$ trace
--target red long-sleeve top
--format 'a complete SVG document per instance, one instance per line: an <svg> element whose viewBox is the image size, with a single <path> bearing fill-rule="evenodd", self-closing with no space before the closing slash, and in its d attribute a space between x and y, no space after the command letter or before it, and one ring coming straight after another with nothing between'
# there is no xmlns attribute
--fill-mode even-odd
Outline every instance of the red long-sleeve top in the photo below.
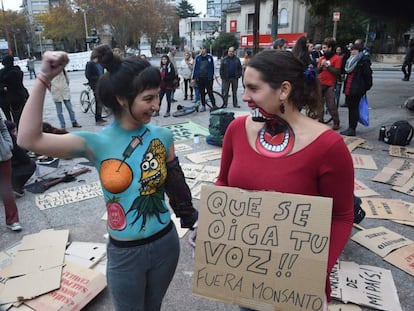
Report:
<svg viewBox="0 0 414 311"><path fill-rule="evenodd" d="M331 227L329 252L327 270L326 293L329 301L331 291L329 279L329 274L349 239L354 219L353 208L354 171L352 158L342 137L332 130L328 130L324 132L306 147L292 154L278 158L270 158L256 152L249 144L246 133L246 116L234 120L227 129L223 144L220 172L215 185L235 187L247 190L274 191L288 193L328 197L333 198L332 222Z"/></svg>

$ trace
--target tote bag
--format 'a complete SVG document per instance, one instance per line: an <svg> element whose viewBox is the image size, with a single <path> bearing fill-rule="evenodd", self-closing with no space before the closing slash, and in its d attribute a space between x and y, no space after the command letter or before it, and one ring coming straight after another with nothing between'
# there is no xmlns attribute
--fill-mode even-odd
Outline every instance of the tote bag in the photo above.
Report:
<svg viewBox="0 0 414 311"><path fill-rule="evenodd" d="M366 94L364 94L361 99L359 105L359 121L362 125L367 126L369 126L369 107L367 98Z"/></svg>

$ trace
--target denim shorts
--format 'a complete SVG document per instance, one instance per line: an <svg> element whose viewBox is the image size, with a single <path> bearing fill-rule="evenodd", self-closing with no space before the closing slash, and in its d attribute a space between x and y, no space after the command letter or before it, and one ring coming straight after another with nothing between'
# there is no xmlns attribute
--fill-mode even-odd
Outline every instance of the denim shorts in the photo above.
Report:
<svg viewBox="0 0 414 311"><path fill-rule="evenodd" d="M111 296L115 311L160 311L163 298L174 275L178 263L180 248L179 240L175 226L171 230L160 238L146 244L129 247L119 247L110 242L107 245L107 276L108 288Z"/></svg>

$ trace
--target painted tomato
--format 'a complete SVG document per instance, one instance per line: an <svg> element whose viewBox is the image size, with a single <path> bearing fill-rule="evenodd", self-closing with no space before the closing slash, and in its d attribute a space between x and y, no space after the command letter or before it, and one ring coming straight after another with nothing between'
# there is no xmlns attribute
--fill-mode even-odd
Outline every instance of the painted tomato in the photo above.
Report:
<svg viewBox="0 0 414 311"><path fill-rule="evenodd" d="M126 226L126 219L125 214L122 207L120 203L116 202L107 202L106 204L108 219L108 224L111 229L119 231L124 229Z"/></svg>

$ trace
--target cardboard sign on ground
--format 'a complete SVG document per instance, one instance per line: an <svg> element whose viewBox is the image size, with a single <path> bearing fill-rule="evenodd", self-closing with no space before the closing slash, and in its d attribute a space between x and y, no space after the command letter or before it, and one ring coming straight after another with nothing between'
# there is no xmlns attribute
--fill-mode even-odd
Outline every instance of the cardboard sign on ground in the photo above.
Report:
<svg viewBox="0 0 414 311"><path fill-rule="evenodd" d="M361 138L355 137L343 136L346 145L347 145L349 152L351 152L355 149L357 148L362 144L366 142L367 141Z"/></svg>
<svg viewBox="0 0 414 311"><path fill-rule="evenodd" d="M391 188L393 190L404 193L411 196L414 196L414 177L412 177L402 186L395 186Z"/></svg>
<svg viewBox="0 0 414 311"><path fill-rule="evenodd" d="M362 309L358 306L354 304L329 304L329 311L361 311Z"/></svg>
<svg viewBox="0 0 414 311"><path fill-rule="evenodd" d="M177 154L183 152L189 151L193 149L192 148L190 145L183 143L176 143L174 147Z"/></svg>
<svg viewBox="0 0 414 311"><path fill-rule="evenodd" d="M216 149L211 149L186 155L187 158L194 163L198 164L210 161L221 159L221 152L222 152L221 148L214 148Z"/></svg>
<svg viewBox="0 0 414 311"><path fill-rule="evenodd" d="M414 242L407 238L384 227L381 226L376 228L366 229L358 232L351 237L352 240L358 243L372 251L382 257L384 257L393 251L404 246L414 243Z"/></svg>
<svg viewBox="0 0 414 311"><path fill-rule="evenodd" d="M353 161L354 168L364 169L375 170L377 169L377 166L372 156L368 155L355 154L351 154Z"/></svg>
<svg viewBox="0 0 414 311"><path fill-rule="evenodd" d="M194 135L205 136L209 135L209 133L208 129L196 123L190 121L186 122L185 122L167 125L163 126L170 129L173 135L176 142L178 141L182 141L186 140L193 139Z"/></svg>
<svg viewBox="0 0 414 311"><path fill-rule="evenodd" d="M403 186L411 177L414 173L414 163L408 160L404 159L395 158L375 176L372 180L375 181L384 183L396 186Z"/></svg>
<svg viewBox="0 0 414 311"><path fill-rule="evenodd" d="M376 195L380 195L378 193L371 189L360 181L355 179L354 184L354 194L359 197L367 197Z"/></svg>
<svg viewBox="0 0 414 311"><path fill-rule="evenodd" d="M327 198L279 193L268 191L244 191L236 188L209 186L204 186L201 193L199 224L197 238L193 286L193 293L199 295L259 310L287 310L292 311L307 310L310 305L315 310L321 310L325 294L325 284L331 220L332 199Z"/></svg>
<svg viewBox="0 0 414 311"><path fill-rule="evenodd" d="M413 276L414 276L414 244L410 244L410 245L405 246L398 249L392 252L383 259L390 263L402 270Z"/></svg>
<svg viewBox="0 0 414 311"><path fill-rule="evenodd" d="M401 146L396 146L390 145L389 148L389 153L391 156L414 159L414 148L403 147Z"/></svg>
<svg viewBox="0 0 414 311"><path fill-rule="evenodd" d="M359 265L353 262L340 261L335 265L335 270L338 271L338 278L337 282L339 290L338 291L342 296L337 298L345 302L350 302L369 307L376 310L397 311L402 311L394 281L390 270L383 269L378 267L365 265ZM331 306L328 307L331 311Z"/></svg>
<svg viewBox="0 0 414 311"><path fill-rule="evenodd" d="M69 233L69 230L44 230L38 233L24 236L20 245L17 253L10 267L8 278L0 295L0 300L1 304L15 302L36 297L43 294L56 289L60 287L60 280L64 258L64 254Z"/></svg>
<svg viewBox="0 0 414 311"><path fill-rule="evenodd" d="M366 213L366 218L388 219L397 220L414 221L414 219L405 205L404 201L397 199L375 198L362 198L361 206Z"/></svg>
<svg viewBox="0 0 414 311"><path fill-rule="evenodd" d="M69 262L74 263L87 268L99 271L105 275L106 273L106 244L102 243L78 242L75 241L70 243L65 252L65 263Z"/></svg>
<svg viewBox="0 0 414 311"><path fill-rule="evenodd" d="M103 194L99 181L89 184L83 184L79 186L64 189L35 196L35 202L37 207L41 210L43 210L77 202L97 197L103 195Z"/></svg>
<svg viewBox="0 0 414 311"><path fill-rule="evenodd" d="M62 272L62 276L59 289L25 302L26 305L37 311L79 311L100 292L106 287L106 277L101 273L73 263L67 263Z"/></svg>
<svg viewBox="0 0 414 311"><path fill-rule="evenodd" d="M414 218L414 203L410 203L405 201L403 201L405 205L405 206L409 212L411 216L411 218ZM406 225L413 226L414 228L414 221L400 220L392 220L395 222Z"/></svg>

